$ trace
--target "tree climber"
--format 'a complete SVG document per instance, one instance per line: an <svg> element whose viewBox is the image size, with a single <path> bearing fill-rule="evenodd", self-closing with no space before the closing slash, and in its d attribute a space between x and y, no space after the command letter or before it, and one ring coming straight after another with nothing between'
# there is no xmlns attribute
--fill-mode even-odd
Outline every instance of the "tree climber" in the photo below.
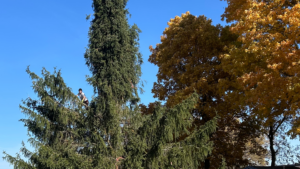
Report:
<svg viewBox="0 0 300 169"><path fill-rule="evenodd" d="M79 93L76 95L79 96L82 103L84 103L85 107L87 108L89 104L89 102L84 93L83 94L81 87L79 90Z"/></svg>
<svg viewBox="0 0 300 169"><path fill-rule="evenodd" d="M122 157L117 157L116 160L116 164L115 162L116 168L117 169L119 169L118 165L119 165L120 160L125 159Z"/></svg>
<svg viewBox="0 0 300 169"><path fill-rule="evenodd" d="M130 80L131 86L131 88L134 88L134 86L132 82Z"/></svg>

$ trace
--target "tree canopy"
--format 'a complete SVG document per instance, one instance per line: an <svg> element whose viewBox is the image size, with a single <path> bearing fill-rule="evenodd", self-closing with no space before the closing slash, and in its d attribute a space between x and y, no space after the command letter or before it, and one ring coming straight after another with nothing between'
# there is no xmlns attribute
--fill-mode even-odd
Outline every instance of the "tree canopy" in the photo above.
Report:
<svg viewBox="0 0 300 169"><path fill-rule="evenodd" d="M186 168L197 168L213 150L212 142L208 138L216 129L217 117L213 118L202 125L193 124L192 112L199 97L196 93L179 102L172 108L163 107L159 102L155 103L154 109L148 114L143 114L138 106L139 98L137 90L141 70L142 58L139 52L138 35L140 31L136 25L130 26L127 20L126 0L115 0L109 1L93 0L94 16L91 23L88 48L84 56L92 75L86 79L94 88L95 95L86 109L82 109L82 104L65 84L59 71L52 74L43 69L42 78L27 70L33 80L33 87L41 101L39 104L37 100L28 99L23 103L28 107L21 107L24 113L29 115L28 119L22 119L29 131L33 136L29 142L35 147L35 152L30 152L24 147L21 152L29 159L28 163L19 157L13 157L6 153L4 158L16 168L117 168L171 168L175 167ZM191 132L189 128L198 128ZM184 138L180 137L190 135Z"/></svg>
<svg viewBox="0 0 300 169"><path fill-rule="evenodd" d="M43 68L42 73L42 77L37 76L35 73L31 72L28 67L27 72L30 76L32 80L32 87L37 95L37 99L29 98L23 101L20 107L23 113L29 117L26 119L20 119L28 129L30 135L29 142L35 149L34 153L28 150L23 143L23 147L21 149L21 154L28 158L28 162L22 159L20 154L14 157L5 153L4 159L14 165L14 168L26 169L43 168L90 168L91 166L90 162L91 158L81 153L82 152L82 148L87 146L85 138L83 137L86 130L84 124L84 117L86 113L85 109L81 109L82 105L63 80L60 71L56 71L52 74Z"/></svg>
<svg viewBox="0 0 300 169"><path fill-rule="evenodd" d="M224 156L227 166L235 166L236 164L245 165L250 162L242 156L245 150L245 145L248 141L257 137L255 130L251 129L259 127L246 121L247 117L244 109L235 104L238 98L230 97L225 93L236 88L235 84L230 84L222 83L222 80L235 81L235 77L222 70L220 55L229 52L225 47L234 44L239 45L236 41L237 36L229 31L229 27L223 27L220 25L212 26L212 21L203 16L195 17L188 12L178 16L168 22L169 27L166 28L161 37L161 43L154 48L150 46L152 54L149 58L150 62L158 66L157 83L154 83L153 90L154 96L166 101L166 107L172 107L188 97L195 91L201 95L197 102L195 109L191 112L193 117L193 125L200 126L215 117L217 111L220 118L218 121L218 131L214 134L210 135L210 140L214 142L214 150L207 160L215 161L210 166L217 169L222 162L220 156ZM197 126L189 129L190 131L197 130ZM239 120L240 117L244 120L241 124Z"/></svg>
<svg viewBox="0 0 300 169"><path fill-rule="evenodd" d="M228 54L224 54L222 61L224 71L236 76L239 84L244 94L244 99L240 99L248 106L254 118L260 119L264 128L264 132L269 137L272 156L272 166L274 166L276 160L275 155L276 151L273 147L274 143L273 141L277 131L283 123L289 123L294 126L290 132L292 135L297 133L298 123L291 124L293 120L299 121L299 77L299 61L300 53L299 46L300 34L299 30L300 12L300 5L298 1L294 0L287 0L277 1L265 0L257 1L245 0L241 1L237 0L227 0L228 6L225 10L223 17L228 22L234 22L230 30L239 36L238 39L242 44L241 46L231 46Z"/></svg>
<svg viewBox="0 0 300 169"><path fill-rule="evenodd" d="M40 76L30 71L28 66L26 70L32 80L32 88L37 96L23 100L20 109L27 117L20 120L28 130L30 144L35 148L33 152L29 151L23 142L20 153L14 157L4 152L4 159L13 165L17 169L54 168L59 169L72 168L76 169L87 168L103 169L108 168L124 169L129 168L139 169L148 168L220 168L252 165L266 165L266 158L271 157L271 165L293 162L300 159L297 148L287 143L287 136L294 138L300 135L300 118L299 114L300 96L300 80L299 76L300 66L300 2L296 0L225 0L228 4L222 16L231 26L212 25L212 21L204 16L195 16L187 12L170 20L161 37L161 42L154 47L150 46L151 54L148 61L158 66L157 81L153 86L152 92L159 100L146 106L140 103L139 93L142 59L139 49L139 27L128 23L129 12L126 8L127 0L92 0L92 6L94 13L85 19L91 18L88 47L84 55L85 62L90 71L87 81L94 88L94 95L89 105L84 106L64 81L60 72L55 69L52 74L44 68ZM28 159L22 159L21 155Z"/></svg>

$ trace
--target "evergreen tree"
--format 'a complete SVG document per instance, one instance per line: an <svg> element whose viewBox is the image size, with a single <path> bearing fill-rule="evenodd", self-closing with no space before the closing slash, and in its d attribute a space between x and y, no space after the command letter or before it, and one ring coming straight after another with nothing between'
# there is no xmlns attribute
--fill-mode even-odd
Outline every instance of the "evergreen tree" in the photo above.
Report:
<svg viewBox="0 0 300 169"><path fill-rule="evenodd" d="M195 126L192 121L192 109L199 97L196 93L188 99L171 109L164 108L159 103L155 103L155 109L148 115L142 116L137 106L138 96L136 88L132 88L130 83L136 85L139 79L140 73L140 65L142 62L141 56L138 52L138 44L137 40L139 31L136 25L129 27L126 16L128 12L125 8L127 0L113 0L109 1L97 0L93 0L94 16L89 34L90 39L89 47L85 54L86 62L94 76L88 78L89 83L94 86L94 90L97 96L92 102L89 117L89 128L93 135L91 139L92 151L88 153L93 156L93 167L111 168L115 165L124 168L169 168L173 167L192 168L198 168L202 162L212 150L212 144L207 137L215 131L217 118L210 121L203 126ZM197 127L197 129L190 132L193 127ZM120 163L119 159L123 159Z"/></svg>
<svg viewBox="0 0 300 169"><path fill-rule="evenodd" d="M25 147L21 149L25 156L29 158L28 162L22 160L20 156L14 157L6 154L5 159L17 168L99 168L108 169L117 167L128 168L197 168L200 164L212 150L212 144L207 137L215 131L217 117L202 126L195 126L192 122L193 108L199 97L196 93L173 108L166 108L157 102L152 110L148 109L149 113L142 113L138 105L139 100L137 86L141 72L142 57L138 50L138 36L139 30L136 25L129 26L127 19L128 12L125 8L128 0L93 0L94 17L91 23L89 34L90 39L88 48L85 54L86 62L93 75L86 80L94 87L95 96L87 110L81 108L82 104L65 84L59 72L52 74L43 69L43 79L28 70L34 81L33 86L41 101L29 99L24 102L25 107L21 107L24 113L28 114L30 118L22 120L33 135L30 141L37 151L29 152ZM189 130L194 127L198 130Z"/></svg>
<svg viewBox="0 0 300 169"><path fill-rule="evenodd" d="M141 70L140 66L142 62L141 54L138 51L138 42L137 42L139 30L136 25L130 27L127 20L128 11L125 9L127 0L93 0L94 15L89 32L89 45L85 55L86 63L92 72L92 76L88 78L88 82L93 86L96 97L91 103L91 109L87 117L88 121L88 127L91 134L90 140L91 150L86 151L87 155L93 156L93 168L112 168L125 153L123 146L125 146L128 135L126 131L130 129L134 125L132 116L139 114L137 103L139 99L136 86L139 80L141 74Z"/></svg>
<svg viewBox="0 0 300 169"><path fill-rule="evenodd" d="M129 138L129 142L126 147L127 154L127 158L123 164L124 168L172 168L195 169L199 168L208 155L212 153L213 143L210 139L209 136L215 132L218 118L217 116L208 122L201 126L197 126L194 122L193 117L193 110L200 96L195 93L190 96L190 97L172 108L167 108L166 106L162 106L160 102L153 103L147 108L143 107L142 112L145 120L140 128ZM221 167L222 167L226 164L223 163Z"/></svg>
<svg viewBox="0 0 300 169"><path fill-rule="evenodd" d="M27 72L33 81L33 91L37 94L38 99L27 98L20 107L23 113L29 117L26 119L20 119L28 129L30 136L29 142L36 150L31 152L23 145L20 152L29 159L26 161L21 158L19 154L15 157L5 153L4 159L19 169L26 169L41 168L45 169L49 168L91 168L89 163L90 157L86 156L81 153L83 147L86 147L86 142L83 136L86 132L84 122L85 110L81 109L82 105L76 97L67 86L62 79L60 71L56 71L52 74L43 68L42 73L42 78L31 72L28 67Z"/></svg>

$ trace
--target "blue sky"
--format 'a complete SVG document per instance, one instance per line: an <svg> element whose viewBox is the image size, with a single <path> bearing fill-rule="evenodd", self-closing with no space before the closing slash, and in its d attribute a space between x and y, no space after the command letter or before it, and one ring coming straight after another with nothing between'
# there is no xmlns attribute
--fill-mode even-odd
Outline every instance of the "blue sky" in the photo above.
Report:
<svg viewBox="0 0 300 169"><path fill-rule="evenodd" d="M91 22L85 20L87 14L93 13L91 6L92 1L82 0L47 0L32 0L28 1L20 0L7 0L1 2L0 9L0 75L1 81L0 86L1 90L0 105L0 157L2 157L2 151L4 150L13 155L18 152L22 141L27 142L27 130L19 120L26 117L20 112L19 105L22 99L35 96L31 88L31 81L25 70L29 64L31 71L40 74L42 66L52 72L54 67L60 68L65 81L76 93L80 86L90 99L93 94L93 89L89 86L85 80L85 76L90 74L84 60L83 55L88 42L88 30ZM141 79L147 82L144 87L145 93L140 95L142 103L147 104L155 100L151 92L153 84L156 80L157 67L148 62L150 45L154 46L160 42L160 37L167 24L170 19L189 11L194 15L204 15L213 20L213 24L225 24L220 17L226 7L226 2L218 0L191 0L187 1L179 0L153 0L149 1L141 0L129 0L128 5L129 10L132 16L129 20L130 24L136 23L142 31L140 35L140 51L143 55L144 63L142 67L143 74ZM0 169L5 169L14 168L0 158Z"/></svg>

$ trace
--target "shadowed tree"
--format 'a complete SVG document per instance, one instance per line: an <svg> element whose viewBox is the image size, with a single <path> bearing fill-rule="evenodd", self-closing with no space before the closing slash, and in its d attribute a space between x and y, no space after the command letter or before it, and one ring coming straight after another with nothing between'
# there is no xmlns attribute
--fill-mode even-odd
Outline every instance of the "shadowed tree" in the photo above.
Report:
<svg viewBox="0 0 300 169"><path fill-rule="evenodd" d="M268 141L266 137L265 136L261 136L261 137L256 138L252 141L249 141L246 145L246 150L245 150L243 158L249 159L250 165L259 166L265 166L268 164L267 161L269 159L269 152L265 150L268 148ZM253 153L253 149L256 149L255 153ZM263 147L266 149L261 149L261 147Z"/></svg>

